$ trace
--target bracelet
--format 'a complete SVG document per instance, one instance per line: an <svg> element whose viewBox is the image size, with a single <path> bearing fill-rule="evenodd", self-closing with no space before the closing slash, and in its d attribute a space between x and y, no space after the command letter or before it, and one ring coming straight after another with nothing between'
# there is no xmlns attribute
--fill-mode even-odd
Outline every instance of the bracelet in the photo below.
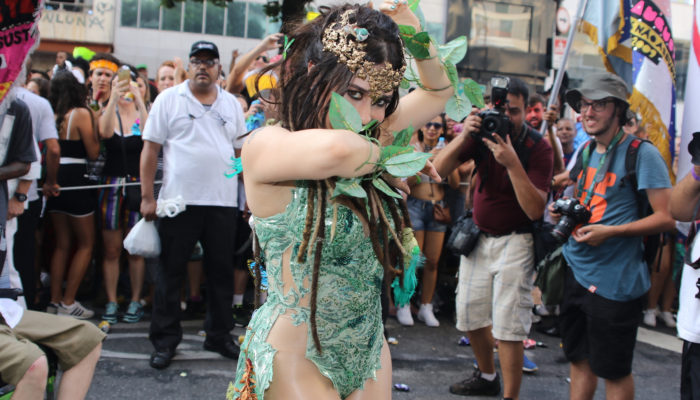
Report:
<svg viewBox="0 0 700 400"><path fill-rule="evenodd" d="M695 172L694 168L695 167L691 168L691 172L692 176L693 177L695 181L700 181L700 176L698 176Z"/></svg>

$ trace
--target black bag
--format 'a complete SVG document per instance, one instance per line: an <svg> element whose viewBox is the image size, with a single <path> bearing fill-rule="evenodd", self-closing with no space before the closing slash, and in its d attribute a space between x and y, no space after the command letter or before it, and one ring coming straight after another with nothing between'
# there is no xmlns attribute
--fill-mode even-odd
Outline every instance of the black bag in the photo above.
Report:
<svg viewBox="0 0 700 400"><path fill-rule="evenodd" d="M553 224L541 220L533 222L534 261L535 268L539 267L540 262L561 245L551 233L554 226Z"/></svg>
<svg viewBox="0 0 700 400"><path fill-rule="evenodd" d="M561 246L547 255L537 266L538 271L535 282L535 286L539 287L542 293L541 297L543 304L548 306L560 304L563 297L566 262L562 250Z"/></svg>
<svg viewBox="0 0 700 400"><path fill-rule="evenodd" d="M451 233L446 243L447 249L456 255L468 256L475 247L481 232L474 222L473 220L471 211L468 211L467 214L459 218L452 227Z"/></svg>

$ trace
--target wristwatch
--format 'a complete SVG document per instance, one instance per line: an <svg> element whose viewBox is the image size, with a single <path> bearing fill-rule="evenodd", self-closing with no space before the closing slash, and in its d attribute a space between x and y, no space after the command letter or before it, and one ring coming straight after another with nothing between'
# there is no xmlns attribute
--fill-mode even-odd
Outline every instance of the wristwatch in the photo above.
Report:
<svg viewBox="0 0 700 400"><path fill-rule="evenodd" d="M16 192L14 194L15 199L19 201L19 202L23 202L27 200L27 195L22 193Z"/></svg>

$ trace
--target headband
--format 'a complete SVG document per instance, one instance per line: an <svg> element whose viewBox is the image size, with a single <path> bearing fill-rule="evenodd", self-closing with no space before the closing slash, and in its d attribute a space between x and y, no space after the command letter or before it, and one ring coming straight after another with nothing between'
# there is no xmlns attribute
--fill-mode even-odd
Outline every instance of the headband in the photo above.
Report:
<svg viewBox="0 0 700 400"><path fill-rule="evenodd" d="M118 69L118 65L113 62L103 59L99 59L101 60L96 60L91 62L90 65L90 69L91 71L99 68L104 68L110 70L114 73L116 73Z"/></svg>
<svg viewBox="0 0 700 400"><path fill-rule="evenodd" d="M399 86L403 77L406 67L403 63L399 69L395 70L391 64L385 61L383 65L366 60L366 41L370 35L368 29L357 26L357 17L355 9L349 9L342 14L339 21L331 24L326 28L322 39L323 51L330 52L338 57L338 61L346 65L358 78L367 80L370 86L370 95L373 100L380 98L385 92L393 91ZM350 23L351 15L355 23Z"/></svg>

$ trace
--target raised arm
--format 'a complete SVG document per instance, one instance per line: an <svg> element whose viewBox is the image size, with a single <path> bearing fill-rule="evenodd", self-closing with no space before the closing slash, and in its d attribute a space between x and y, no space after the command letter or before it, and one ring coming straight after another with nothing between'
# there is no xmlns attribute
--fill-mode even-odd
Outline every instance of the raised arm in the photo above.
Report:
<svg viewBox="0 0 700 400"><path fill-rule="evenodd" d="M267 51L276 49L280 47L279 40L283 36L280 32L269 36L264 39L253 49L236 60L236 62L227 78L226 85L226 90L231 93L240 93L244 86L242 80L244 74L259 55Z"/></svg>
<svg viewBox="0 0 700 400"><path fill-rule="evenodd" d="M327 129L315 129L292 132L280 127L272 126L253 132L244 145L242 151L242 161L247 181L266 184L295 180L320 180L336 176L341 177L356 177L372 172L379 157L379 147L351 131Z"/></svg>
<svg viewBox="0 0 700 400"><path fill-rule="evenodd" d="M112 137L117 126L116 113L116 109L119 98L125 95L129 90L129 81L121 81L115 78L112 82L112 88L109 100L106 106L102 111L102 113L99 117L98 130L99 137L103 139L108 139Z"/></svg>
<svg viewBox="0 0 700 400"><path fill-rule="evenodd" d="M444 111L445 105L454 92L449 80L438 58L436 49L431 43L429 49L431 59L416 60L417 70L422 84L427 90L420 87L401 99L397 109L385 123L391 131L399 131L411 125L415 127L421 127L437 115ZM385 1L380 7L381 11L392 18L397 24L412 26L418 33L422 31L419 21L407 5L401 2L396 6L393 1Z"/></svg>

